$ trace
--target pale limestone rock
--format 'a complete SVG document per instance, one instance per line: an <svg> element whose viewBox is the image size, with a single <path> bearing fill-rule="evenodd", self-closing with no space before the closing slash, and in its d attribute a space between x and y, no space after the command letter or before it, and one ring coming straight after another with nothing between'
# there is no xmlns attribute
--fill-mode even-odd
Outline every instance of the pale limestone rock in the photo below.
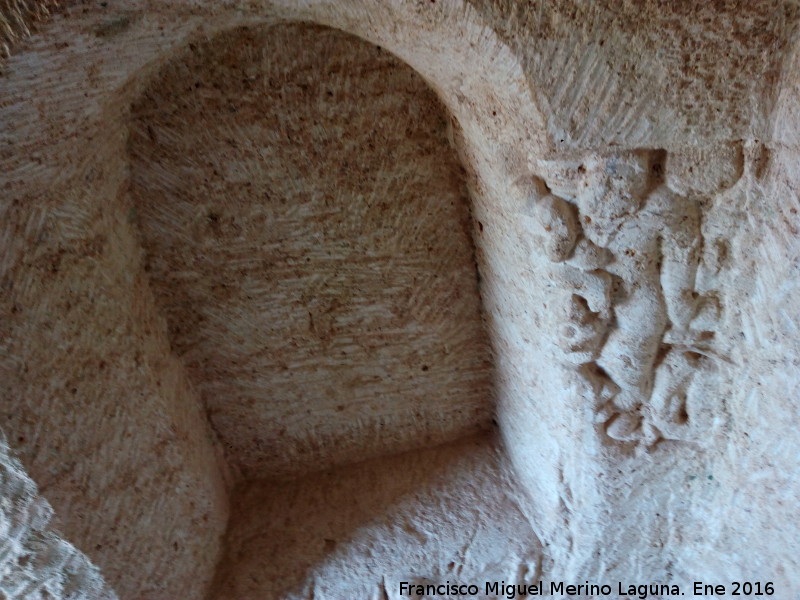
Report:
<svg viewBox="0 0 800 600"><path fill-rule="evenodd" d="M796 475L800 441L795 425L800 395L800 231L799 6L794 2L705 3L460 0L430 2L279 0L251 3L125 1L77 5L15 0L2 8L0 50L6 54L0 88L0 422L15 452L54 509L54 527L80 551L53 537L44 556L2 583L53 581L52 596L70 598L69 580L105 590L88 556L121 598L395 598L400 578L422 583L499 577L518 583L538 580L668 582L772 581L779 600L800 594L800 487ZM27 506L33 487L0 493L3 511ZM0 543L21 539L12 518ZM89 579L60 577L77 564Z"/></svg>
<svg viewBox="0 0 800 600"><path fill-rule="evenodd" d="M553 195L547 195L535 201L534 211L539 224L545 231L545 243L542 250L549 259L554 262L562 262L570 256L577 240L578 232L578 225L572 209L566 201Z"/></svg>
<svg viewBox="0 0 800 600"><path fill-rule="evenodd" d="M5 440L0 439L0 594L4 598L26 600L45 598L68 598L76 600L116 600L117 596L106 585L98 569L78 550L60 537L49 525L53 510L39 494L36 485L25 472L21 464L10 453Z"/></svg>

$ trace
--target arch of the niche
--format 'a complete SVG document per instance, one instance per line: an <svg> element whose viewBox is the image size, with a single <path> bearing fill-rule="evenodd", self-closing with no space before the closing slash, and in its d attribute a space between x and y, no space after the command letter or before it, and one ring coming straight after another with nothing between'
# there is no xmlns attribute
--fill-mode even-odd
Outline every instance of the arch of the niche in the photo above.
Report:
<svg viewBox="0 0 800 600"><path fill-rule="evenodd" d="M402 451L416 448L430 436L434 436L434 443L451 441L452 437L472 434L478 426L482 431L490 425L491 395L485 393L485 399L480 402L481 406L479 410L475 410L475 393L467 399L463 398L474 391L488 391L482 383L488 379L486 369L474 366L474 360L470 362L469 369L463 369L464 364L460 362L461 357L467 360L479 358L483 360L489 358L484 353L487 340L478 309L474 315L475 319L469 318L470 324L459 323L458 319L448 316L436 319L433 325L442 327L442 334L446 330L464 333L464 336L451 338L441 338L445 343L450 343L452 351L448 354L458 360L456 372L466 373L468 384L445 377L445 380L453 384L453 388L463 394L462 401L459 406L453 401L458 397L456 392L446 390L449 384L437 383L441 386L443 401L440 405L443 416L450 416L451 421L441 427L446 437L442 439L437 439L435 430L439 427L428 427L410 426L402 419L397 419L402 431L407 428L414 431L409 440L401 433L399 447L390 445L385 447L392 451ZM328 26L322 26L306 21L286 21L282 22L241 26L215 31L214 35L204 37L204 44L209 44L210 48L204 49L204 60L199 63L190 60L186 63L186 55L180 52L170 58L168 63L171 75L166 79L161 78L163 71L145 88L151 90L162 81L168 88L171 84L165 83L174 76L178 77L178 81L183 81L184 77L194 78L202 75L208 64L212 64L219 60L220 53L224 54L224 50L230 43L235 44L243 37L248 40L252 34L260 42L248 47L257 51L265 47L269 48L269 62L277 65L280 73L281 65L292 66L292 48L298 49L302 48L292 38L292 34L320 36L324 32L335 35L332 39L341 42L345 42L350 46L343 46L345 52L352 52L354 56L365 50L374 52L373 45L356 36ZM462 238L463 232L452 238L446 233L441 233L443 229L437 229L436 234L429 231L421 241L410 237L407 242L394 246L400 255L415 248L422 247L423 242L434 243L438 239L465 241L466 244L448 244L449 247L458 249L453 272L459 275L458 281L454 282L455 286L463 290L469 289L469 294L464 294L464 298L469 297L471 302L474 298L477 285L477 275L472 267L473 250L471 240L468 235ZM142 145L136 144L138 150L145 149L140 155L138 151L128 153L130 175L135 175L142 167L146 172L151 164L158 164L160 169L165 169L166 165L158 161L157 154L151 156L151 151L159 152L157 144L148 144L147 140L148 136L144 134ZM218 425L218 429L223 442L231 449L231 458L235 459L248 455L247 444L236 444L236 438L245 439L236 428L229 425L233 422L242 423L241 414L237 414L235 419L231 418L225 418L225 425ZM243 469L245 479L268 476L267 474L277 472L278 476L294 475L298 472L287 470L282 462L277 468L268 458L261 458L269 467L274 467L276 471L266 468L256 459L249 461L242 461L238 463ZM391 70L399 69L409 76L413 76L414 88L418 91L425 90L421 106L427 106L433 95L429 85L421 78L417 72L391 54L383 52L383 56L391 58ZM461 230L465 221L469 220L468 209L468 200L452 189L453 197L449 197L451 205L455 204L459 205L458 214L458 221L449 219L455 216L450 214L440 222L442 227L454 231L454 226ZM311 63L302 63L306 69L311 65L312 72L318 76L322 82L327 82L328 76L323 68L325 48L315 48L314 53L306 56L315 57L322 57L322 61L318 63L321 58L311 58ZM151 123L156 130L158 121L150 122L152 106L158 108L158 104L152 105L132 122L131 129L138 129L150 131ZM163 235L169 237L175 234L178 228L173 229L170 222L163 227L164 221L152 231L157 231L157 235L153 236L144 235L158 249L159 245L158 239ZM453 167L461 164L454 149L448 149L446 145L439 145L443 140L430 134L425 133L435 140L439 149L447 153L446 162L454 161ZM148 197L153 193L143 182L147 180L140 175L133 177L137 183L129 188L140 188L146 191L138 199L149 205ZM297 105L276 100L278 112L292 120ZM279 452L293 458L294 463L304 468L306 457L302 449L296 456L291 452ZM346 373L350 367L364 364L371 365L373 357L365 355L360 355L361 361L341 368L341 372ZM214 118L210 113L201 113L201 118L194 124L202 128ZM437 102L436 107L437 119L442 118L446 121L450 116L446 109ZM436 403L431 404L426 401L423 405L429 407L420 409L426 417L436 418L436 414L431 409ZM375 127L376 123L383 128L381 121L387 122L386 115L382 114L377 118L370 116L371 127ZM420 351L424 346L426 336L420 336L410 330L407 334L420 343ZM411 159L435 165L438 161L432 157L426 156L416 159L412 154ZM326 156L316 160L317 164L335 164L335 158ZM281 149L282 143L269 138L266 142L262 139L261 143ZM310 384L303 393L313 398L318 391ZM354 102L355 106L369 108L369 101L358 98ZM310 121L293 121L302 129L311 129ZM291 424L282 422L277 416L274 420L266 419L265 421L282 423L282 429L291 429ZM172 238L176 245L184 245L183 239L180 234ZM358 146L357 154L364 157L367 152L366 146ZM221 377L219 382L226 382L234 380L228 374ZM225 145L217 146L215 140L210 140L211 147L217 151ZM462 261L469 263L469 280L462 268L466 268ZM182 325L181 315L177 315L172 325ZM324 429L320 426L314 429L318 435L325 436ZM434 204L441 204L437 195L429 195ZM192 133L179 128L176 137ZM141 94L131 99L132 105L136 105L141 98ZM413 214L412 222L419 223L420 219L420 214ZM270 38L283 41L277 46L271 45ZM421 274L427 274L432 265L422 267ZM297 398L292 390L288 390L286 398ZM248 123L259 123L260 115L252 118ZM410 398L418 399L420 397L409 391L406 395ZM286 391L276 379L274 383L277 389ZM363 439L380 439L370 430L371 435ZM404 88L393 86L387 89L391 95L393 89L400 90ZM312 110L311 115L314 123L319 115ZM254 430L263 432L267 424L262 422L262 428L254 428ZM326 447L333 450L332 454L336 454L335 443ZM277 184L277 188L283 193L290 191ZM467 303L453 302L466 310ZM416 96L409 99L412 105L419 100ZM288 351L286 361L291 362L292 353ZM400 141L403 129L400 129L396 141ZM344 212L348 212L346 205L338 205ZM160 283L164 283L164 271L160 275ZM433 283L432 288L441 291L441 287ZM403 394L396 392L395 396L398 401ZM361 134L361 128L355 134L357 140ZM366 297L370 300L375 294L371 292ZM460 184L464 185L463 176L459 176ZM229 182L222 180L221 185L228 186ZM389 384L388 394L392 396L393 392ZM283 399L283 394L278 391L276 396ZM221 383L221 388L226 389L227 383ZM229 317L235 319L235 314L228 313ZM301 358L305 361L309 357L304 354ZM136 211L140 218L144 211ZM473 344L479 337L480 345ZM479 336L475 334L475 330L482 331ZM378 96L374 91L370 91L370 95ZM348 335L353 336L355 332L350 330ZM275 390L271 389L269 394L276 394ZM254 416L254 422L258 422L258 416ZM434 182L426 176L425 181ZM226 93L231 93L230 88L226 88ZM208 360L208 355L199 354ZM265 111L273 115L268 107ZM379 442L376 447L384 448ZM380 224L374 224L379 231ZM193 145L186 149L191 152ZM441 182L447 179L436 178ZM302 112L307 118L310 114ZM301 230L298 235L303 239ZM133 200L138 209L137 200ZM353 458L344 458L345 462ZM286 31L291 34L286 38ZM151 131L150 140L154 139ZM431 355L431 360L438 360ZM359 455L359 460L366 457ZM452 192L446 189L445 194ZM144 230L148 230L148 226L144 226ZM150 252L146 242L146 250ZM321 368L329 369L329 365ZM224 414L226 410L218 410ZM303 437L302 429L299 437ZM208 301L207 296L202 302ZM463 318L468 315L461 313ZM252 454L260 455L259 451ZM306 243L311 243L306 237ZM451 409L456 404L456 410ZM173 66L177 71L172 72ZM427 365L423 370L428 371ZM304 447L301 440L300 447ZM205 342L197 345L203 346ZM463 378L460 374L458 380ZM285 180L285 175L280 179ZM413 347L413 342L408 347ZM337 85L334 79L333 85ZM289 401L289 405L295 404ZM311 416L307 420L311 422ZM269 439L268 435L263 439ZM264 399L258 395L254 396ZM421 386L426 382L422 381ZM159 222L157 217L155 222ZM380 412L376 406L376 411Z"/></svg>
<svg viewBox="0 0 800 600"><path fill-rule="evenodd" d="M519 207L525 204L529 190L514 184L526 176L529 157L546 154L553 147L546 130L546 121L516 55L492 29L483 25L477 13L463 0L441 3L443 16L434 24L409 4L398 5L388 1L358 1L331 8L321 0L314 0L298 5L289 0L273 0L278 16L246 15L205 28L200 36L205 40L239 27L268 27L300 23L330 27L385 49L419 74L434 91L460 129L460 161L477 185L470 192L469 201L473 219L480 221L491 210L496 198L514 196ZM497 389L500 432L523 491L529 497L528 512L534 529L545 543L566 548L575 544L574 540L561 540L563 529L562 511L565 456L582 452L576 447L561 452L563 441L542 434L570 428L578 420L574 414L537 414L537 408L513 397L519 387L512 385L507 390ZM139 91L147 87L156 70L199 35L191 32L140 69L130 80ZM502 260L501 246L514 243L499 232L497 238L474 239L480 253ZM524 292L493 287L492 278L480 272L482 305L488 295L516 294L520 306L528 300ZM489 328L489 340L497 353L503 349L502 329ZM553 389L562 385L554 380Z"/></svg>

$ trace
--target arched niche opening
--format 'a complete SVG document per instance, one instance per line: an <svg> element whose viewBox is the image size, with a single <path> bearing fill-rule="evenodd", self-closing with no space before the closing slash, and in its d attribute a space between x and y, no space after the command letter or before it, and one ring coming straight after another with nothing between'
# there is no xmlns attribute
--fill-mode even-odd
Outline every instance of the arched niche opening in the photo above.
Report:
<svg viewBox="0 0 800 600"><path fill-rule="evenodd" d="M491 420L490 359L484 330L470 228L469 204L461 167L449 140L449 118L435 95L413 70L379 47L330 28L298 23L235 29L196 43L163 67L133 107L129 145L132 209L146 257L144 266L159 307L167 322L173 351L182 358L232 464L247 478L283 476L449 440L486 428Z"/></svg>

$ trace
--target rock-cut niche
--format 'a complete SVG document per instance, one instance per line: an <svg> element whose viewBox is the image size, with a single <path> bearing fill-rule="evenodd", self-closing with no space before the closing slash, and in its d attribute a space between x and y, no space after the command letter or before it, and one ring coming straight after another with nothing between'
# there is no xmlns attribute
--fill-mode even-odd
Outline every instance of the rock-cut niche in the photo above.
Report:
<svg viewBox="0 0 800 600"><path fill-rule="evenodd" d="M451 439L485 428L491 417L489 352L483 327L463 170L448 138L448 114L421 77L386 51L337 30L304 24L238 29L193 44L161 70L133 109L130 145L132 195L152 291L167 323L173 351L182 358L230 461L248 478L285 475Z"/></svg>

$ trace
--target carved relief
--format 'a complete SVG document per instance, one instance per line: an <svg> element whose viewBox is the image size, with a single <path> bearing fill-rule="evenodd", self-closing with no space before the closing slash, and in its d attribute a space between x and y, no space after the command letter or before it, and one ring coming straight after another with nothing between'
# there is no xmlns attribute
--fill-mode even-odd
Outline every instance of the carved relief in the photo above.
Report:
<svg viewBox="0 0 800 600"><path fill-rule="evenodd" d="M551 262L563 263L559 276L571 291L556 342L566 360L576 365L596 396L596 420L606 435L616 441L648 446L662 439L695 440L713 424L713 415L704 402L704 375L714 368L714 355L709 349L720 314L719 300L712 294L702 294L696 289L697 272L704 254L701 206L709 193L717 193L735 184L741 172L735 152L722 153L722 159L731 159L730 176L711 183L694 173L686 156L678 156L673 171L665 151L641 150L605 156L593 155L569 162L540 162L546 177L534 201L535 213L546 237L544 252Z"/></svg>

